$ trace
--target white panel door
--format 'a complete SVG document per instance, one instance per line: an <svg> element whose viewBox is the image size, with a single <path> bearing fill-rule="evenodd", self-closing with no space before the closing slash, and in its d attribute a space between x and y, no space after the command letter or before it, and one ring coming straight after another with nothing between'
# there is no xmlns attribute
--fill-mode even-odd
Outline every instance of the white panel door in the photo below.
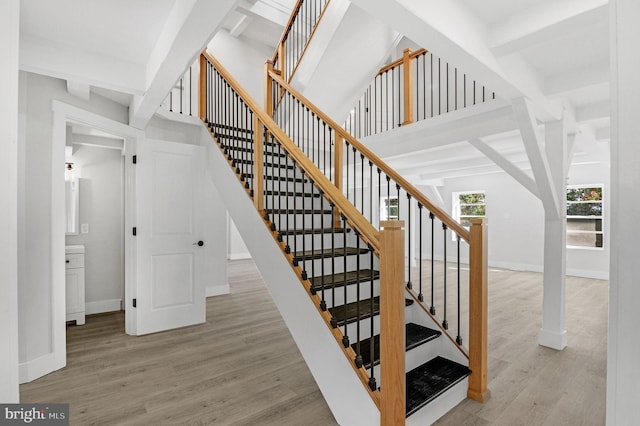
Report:
<svg viewBox="0 0 640 426"><path fill-rule="evenodd" d="M204 262L203 192L205 149L200 146L153 140L144 140L137 146L136 181L136 231L137 259L136 308L131 308L136 318L135 334L139 335L202 323L206 320Z"/></svg>

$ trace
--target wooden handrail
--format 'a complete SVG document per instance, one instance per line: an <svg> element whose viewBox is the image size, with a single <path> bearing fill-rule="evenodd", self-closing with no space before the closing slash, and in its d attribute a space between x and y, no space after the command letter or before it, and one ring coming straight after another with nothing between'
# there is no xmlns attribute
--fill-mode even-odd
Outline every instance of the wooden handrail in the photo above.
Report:
<svg viewBox="0 0 640 426"><path fill-rule="evenodd" d="M278 69L284 73L284 70L286 62L284 57L286 53L285 44L296 19L298 16L304 0L298 0L295 5L278 43L271 61L274 66L278 63ZM314 35L317 27L321 21L331 1L327 0L306 40L297 63L295 65L288 76L288 80L291 81L291 79L297 70L301 59L305 54L310 42Z"/></svg>
<svg viewBox="0 0 640 426"><path fill-rule="evenodd" d="M405 59L403 57L384 66L379 70L376 76L378 76L403 64ZM428 53L428 50L421 48L421 49L411 52L409 56L410 59L413 59L425 53Z"/></svg>
<svg viewBox="0 0 640 426"><path fill-rule="evenodd" d="M220 74L234 89L238 95L251 109L260 121L275 138L282 143L285 150L289 153L296 163L319 188L324 194L343 214L354 229L358 231L365 243L370 244L376 254L380 255L380 244L379 231L346 199L341 191L337 189L329 179L321 173L313 163L295 144L262 108L258 104L227 70L211 55L206 50L201 54L213 65ZM272 71L269 75L276 75Z"/></svg>
<svg viewBox="0 0 640 426"><path fill-rule="evenodd" d="M433 203L416 188L359 141L351 135L295 89L288 84L275 71L269 71L269 76L287 90L302 103L316 114L316 116L325 122L332 128L336 135L341 137L357 149L363 154L383 172L397 183L419 203L425 207L437 217L442 223L446 224L449 229L453 231L465 241L469 242L469 232L456 221L450 217L448 213Z"/></svg>
<svg viewBox="0 0 640 426"><path fill-rule="evenodd" d="M276 46L276 49L272 58L272 63L275 63L279 56L279 48L284 45L290 31L301 7L304 0L298 0L294 6L291 14L287 23L284 28L283 32Z"/></svg>

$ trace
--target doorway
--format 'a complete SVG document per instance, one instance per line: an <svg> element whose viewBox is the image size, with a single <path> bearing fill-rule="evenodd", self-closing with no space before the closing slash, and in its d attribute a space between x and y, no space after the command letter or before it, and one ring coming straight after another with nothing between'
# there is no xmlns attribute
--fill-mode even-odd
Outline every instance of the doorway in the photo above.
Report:
<svg viewBox="0 0 640 426"><path fill-rule="evenodd" d="M124 309L124 239L124 138L83 125L69 124L66 128L65 165L65 192L67 227L65 235L66 255L66 321L75 320L77 324L82 324L85 315L119 311Z"/></svg>

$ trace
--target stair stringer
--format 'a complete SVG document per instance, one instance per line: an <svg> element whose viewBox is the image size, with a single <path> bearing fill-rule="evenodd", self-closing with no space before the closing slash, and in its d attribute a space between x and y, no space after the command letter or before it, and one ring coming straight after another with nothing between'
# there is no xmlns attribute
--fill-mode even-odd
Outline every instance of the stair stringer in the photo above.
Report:
<svg viewBox="0 0 640 426"><path fill-rule="evenodd" d="M369 426L380 423L380 414L378 409L347 359L308 295L255 208L253 202L240 182L206 128L202 126L201 144L207 147L207 171L241 235L275 303L333 414L339 424Z"/></svg>

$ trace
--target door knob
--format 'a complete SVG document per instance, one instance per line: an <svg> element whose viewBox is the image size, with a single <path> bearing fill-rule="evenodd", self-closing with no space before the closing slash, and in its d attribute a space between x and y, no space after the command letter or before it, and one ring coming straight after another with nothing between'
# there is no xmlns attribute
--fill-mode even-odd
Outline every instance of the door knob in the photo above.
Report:
<svg viewBox="0 0 640 426"><path fill-rule="evenodd" d="M205 242L201 240L195 243L193 243L193 245L197 245L197 246L201 247L205 245Z"/></svg>

